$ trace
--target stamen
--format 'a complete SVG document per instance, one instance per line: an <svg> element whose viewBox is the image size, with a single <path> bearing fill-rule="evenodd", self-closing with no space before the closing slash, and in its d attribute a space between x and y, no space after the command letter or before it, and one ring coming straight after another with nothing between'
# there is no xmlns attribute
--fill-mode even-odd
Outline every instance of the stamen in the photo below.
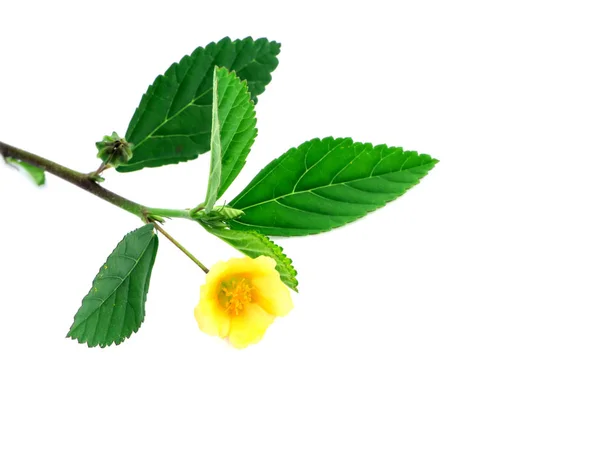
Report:
<svg viewBox="0 0 600 450"><path fill-rule="evenodd" d="M252 301L252 291L253 287L249 280L244 278L235 277L221 283L219 294L219 301L222 307L231 315L239 315L243 310L245 305Z"/></svg>

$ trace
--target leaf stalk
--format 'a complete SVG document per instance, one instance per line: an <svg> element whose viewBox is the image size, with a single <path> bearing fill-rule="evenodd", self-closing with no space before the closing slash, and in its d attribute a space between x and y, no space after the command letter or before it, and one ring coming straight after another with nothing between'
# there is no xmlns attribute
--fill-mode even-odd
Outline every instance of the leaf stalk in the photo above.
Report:
<svg viewBox="0 0 600 450"><path fill-rule="evenodd" d="M154 227L170 241L180 250L187 256L208 275L209 269L204 265L190 252L159 225L154 221L152 221Z"/></svg>

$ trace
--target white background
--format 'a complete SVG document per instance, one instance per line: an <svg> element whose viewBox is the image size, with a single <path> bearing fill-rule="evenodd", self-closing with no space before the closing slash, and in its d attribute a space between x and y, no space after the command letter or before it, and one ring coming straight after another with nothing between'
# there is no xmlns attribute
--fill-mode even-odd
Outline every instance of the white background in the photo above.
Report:
<svg viewBox="0 0 600 450"><path fill-rule="evenodd" d="M600 449L600 250L598 125L600 121L599 16L592 1L390 2L179 2L50 2L4 1L0 5L0 140L87 172L96 168L94 142L114 130L122 134L147 85L182 55L221 37L265 36L283 43L279 67L257 106L259 136L244 171L225 196L230 200L269 161L309 138L332 136L400 146L433 155L441 161L420 185L389 206L346 228L314 237L279 240L299 270L300 290L293 313L273 325L260 344L239 352L199 331L192 315L204 274L162 238L147 305L147 317L139 333L118 347L91 350L64 337L97 269L123 235L141 224L134 217L51 176L42 190L18 173L0 164L0 449L313 449ZM157 207L189 208L204 198L208 157L191 163L129 174L108 173L105 186L142 203ZM237 253L190 222L171 221L167 228L208 265Z"/></svg>

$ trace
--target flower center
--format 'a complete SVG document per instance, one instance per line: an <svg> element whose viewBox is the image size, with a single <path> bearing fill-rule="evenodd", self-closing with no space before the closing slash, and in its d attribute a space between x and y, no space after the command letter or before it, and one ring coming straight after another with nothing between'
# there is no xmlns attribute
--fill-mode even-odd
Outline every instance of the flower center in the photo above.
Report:
<svg viewBox="0 0 600 450"><path fill-rule="evenodd" d="M231 315L239 315L244 308L244 306L252 301L252 290L253 288L249 280L245 278L239 278L235 277L221 283L221 285L218 296L221 306Z"/></svg>

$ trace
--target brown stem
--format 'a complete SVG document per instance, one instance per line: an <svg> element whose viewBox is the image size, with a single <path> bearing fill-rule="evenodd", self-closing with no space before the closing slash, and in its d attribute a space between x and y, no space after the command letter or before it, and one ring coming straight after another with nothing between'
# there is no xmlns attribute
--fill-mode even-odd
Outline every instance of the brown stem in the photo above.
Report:
<svg viewBox="0 0 600 450"><path fill-rule="evenodd" d="M90 178L90 175L75 171L52 161L4 143L0 141L0 156L13 158L40 168L78 187L143 219L145 219L146 209L143 205L136 203L102 187L95 181Z"/></svg>

